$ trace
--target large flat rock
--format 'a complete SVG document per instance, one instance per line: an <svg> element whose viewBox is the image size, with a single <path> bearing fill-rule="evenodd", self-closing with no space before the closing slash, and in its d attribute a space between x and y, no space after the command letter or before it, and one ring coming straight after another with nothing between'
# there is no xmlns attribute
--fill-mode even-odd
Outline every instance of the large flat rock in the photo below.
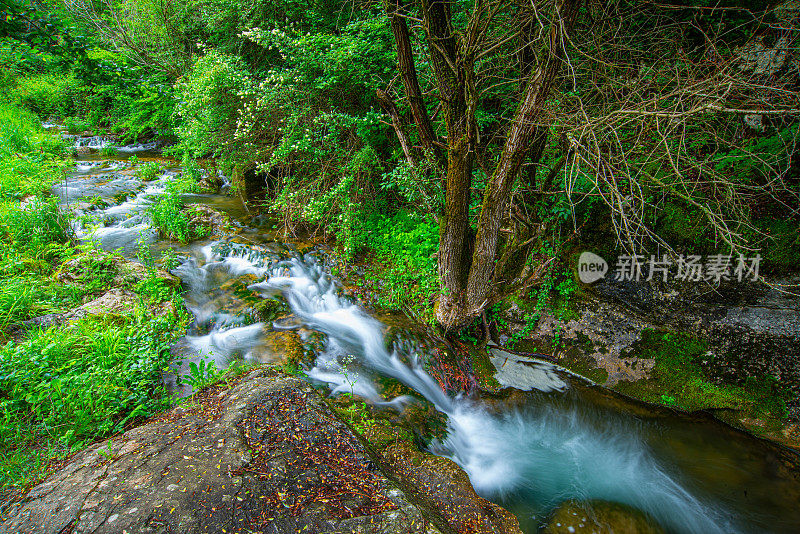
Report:
<svg viewBox="0 0 800 534"><path fill-rule="evenodd" d="M210 388L192 398L191 403L180 406L143 425L79 453L62 468L3 511L1 533L197 533L201 532L338 533L436 533L440 532L379 469L363 444L307 383L291 377L269 375L267 371L256 370L230 389Z"/></svg>

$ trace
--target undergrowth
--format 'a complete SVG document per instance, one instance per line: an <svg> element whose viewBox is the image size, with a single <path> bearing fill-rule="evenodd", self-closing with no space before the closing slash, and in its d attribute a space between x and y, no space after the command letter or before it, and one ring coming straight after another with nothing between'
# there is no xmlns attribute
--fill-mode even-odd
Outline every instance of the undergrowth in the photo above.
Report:
<svg viewBox="0 0 800 534"><path fill-rule="evenodd" d="M168 347L184 330L188 319L179 290L164 283L153 268L138 284L118 278L117 267L121 259L94 249L92 244L76 244L71 228L70 216L60 209L57 198L48 195L54 181L61 176L63 146L58 136L46 133L32 115L1 104L0 108L0 488L34 483L54 461L94 440L114 433L168 405L170 399L162 387L162 375L172 358ZM63 314L119 282L138 293L138 302L131 311L66 319ZM25 322L49 314L57 314L56 326L44 327ZM68 264L71 277L60 277Z"/></svg>

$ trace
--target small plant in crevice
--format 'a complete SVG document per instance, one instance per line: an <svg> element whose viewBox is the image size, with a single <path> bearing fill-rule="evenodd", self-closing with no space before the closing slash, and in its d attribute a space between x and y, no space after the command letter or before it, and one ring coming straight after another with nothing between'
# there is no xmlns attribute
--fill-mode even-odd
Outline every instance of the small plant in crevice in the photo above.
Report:
<svg viewBox="0 0 800 534"><path fill-rule="evenodd" d="M162 253L160 261L164 269L168 271L171 271L179 266L181 262L176 253L175 248L170 247L165 250Z"/></svg>
<svg viewBox="0 0 800 534"><path fill-rule="evenodd" d="M218 369L214 360L206 360L202 359L199 363L189 362L189 374L184 375L181 381L191 386L194 391L198 391L221 380L226 372Z"/></svg>

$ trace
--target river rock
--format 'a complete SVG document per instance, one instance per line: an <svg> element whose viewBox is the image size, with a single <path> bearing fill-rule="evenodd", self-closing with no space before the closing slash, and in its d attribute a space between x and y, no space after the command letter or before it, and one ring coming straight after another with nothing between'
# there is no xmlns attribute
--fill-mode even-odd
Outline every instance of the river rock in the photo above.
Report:
<svg viewBox="0 0 800 534"><path fill-rule="evenodd" d="M139 297L134 293L125 289L115 288L73 310L66 315L68 319L73 320L82 318L89 315L98 315L109 314L121 315L135 311L136 305Z"/></svg>
<svg viewBox="0 0 800 534"><path fill-rule="evenodd" d="M426 509L436 511L456 532L474 534L522 534L517 518L507 510L477 495L466 473L451 460L419 451L411 443L399 441L383 449L383 456L386 462L386 469L392 473L406 485L407 493L419 502L423 503Z"/></svg>
<svg viewBox="0 0 800 534"><path fill-rule="evenodd" d="M581 502L570 500L564 502L556 509L547 525L539 532L546 534L664 534L663 530L658 526L646 515L630 507L617 503L602 501Z"/></svg>
<svg viewBox="0 0 800 534"><path fill-rule="evenodd" d="M494 348L488 350L490 360L496 371L494 376L502 387L512 387L524 391L529 391L535 389L543 392L562 391L568 388L567 384L559 375L558 369L553 365L540 360L515 354Z"/></svg>
<svg viewBox="0 0 800 534"><path fill-rule="evenodd" d="M209 206L201 204L190 204L186 206L186 210L189 216L189 225L197 232L201 228L208 230L205 236L221 236L231 232L234 225L232 219L227 215Z"/></svg>
<svg viewBox="0 0 800 534"><path fill-rule="evenodd" d="M0 533L150 533L248 532L386 533L438 533L435 513L429 513L383 473L375 456L328 407L307 382L282 376L272 376L265 370L255 370L228 391L219 387L205 389L186 403L153 419L145 424L76 454L60 469L4 510ZM449 525L442 524L444 531L453 532Z"/></svg>

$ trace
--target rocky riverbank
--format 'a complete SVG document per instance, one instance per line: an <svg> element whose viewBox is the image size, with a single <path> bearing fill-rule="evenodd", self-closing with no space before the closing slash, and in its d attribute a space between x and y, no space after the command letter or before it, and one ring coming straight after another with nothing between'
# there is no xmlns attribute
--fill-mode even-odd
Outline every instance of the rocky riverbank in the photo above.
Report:
<svg viewBox="0 0 800 534"><path fill-rule="evenodd" d="M225 383L202 390L188 402L158 416L132 430L92 446L72 457L65 466L4 510L0 533L202 532L451 533L507 533L520 532L513 515L475 495L464 473L451 462L399 445L387 448L382 455L351 430L306 382L272 369L256 369L239 378L229 389Z"/></svg>
<svg viewBox="0 0 800 534"><path fill-rule="evenodd" d="M601 281L580 291L568 314L543 312L533 328L527 325L525 299L512 299L502 312L502 320L506 325L496 338L501 345L516 334L521 338L514 346L524 355L539 354L598 383L639 399L691 411L705 410L730 423L794 447L800 446L800 299L800 277L796 275L763 283L725 283L720 288L699 284L679 286L640 282Z"/></svg>

